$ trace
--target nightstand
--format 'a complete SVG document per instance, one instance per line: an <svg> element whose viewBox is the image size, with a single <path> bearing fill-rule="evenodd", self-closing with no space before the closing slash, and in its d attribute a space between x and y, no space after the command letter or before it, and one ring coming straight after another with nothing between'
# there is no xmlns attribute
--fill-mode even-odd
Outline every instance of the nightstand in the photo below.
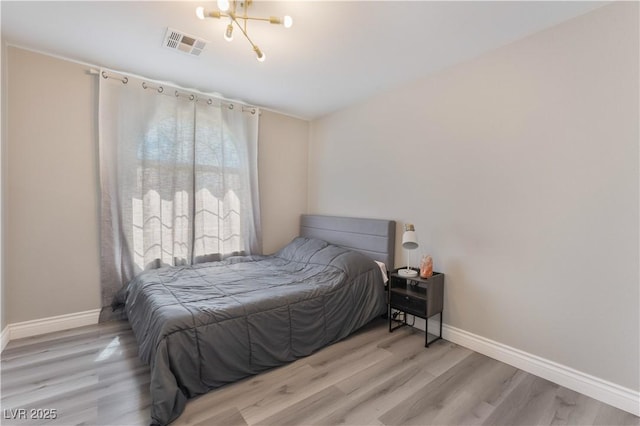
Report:
<svg viewBox="0 0 640 426"><path fill-rule="evenodd" d="M400 276L396 270L389 275L388 292L388 310L389 332L406 325L410 325L406 321L406 314L408 314L425 319L425 347L437 340L442 338L442 320L444 285L444 273L434 272L432 277L425 279L418 276L409 278ZM439 313L440 325L439 335L429 340L428 323L428 319ZM397 311L404 312L403 318L400 324L394 327L393 311Z"/></svg>

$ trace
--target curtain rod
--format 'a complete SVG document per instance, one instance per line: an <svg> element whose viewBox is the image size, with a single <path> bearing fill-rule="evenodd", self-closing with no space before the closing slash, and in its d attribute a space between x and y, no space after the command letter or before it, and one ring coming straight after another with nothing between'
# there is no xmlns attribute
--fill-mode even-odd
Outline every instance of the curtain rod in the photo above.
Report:
<svg viewBox="0 0 640 426"><path fill-rule="evenodd" d="M207 96L204 98L188 91L181 91L175 88L174 93L174 97L183 97L195 102L206 100L207 105L214 105L214 99L222 105L225 106L231 110L235 108L235 103L224 100L219 98ZM113 79L121 81L124 84L128 84L129 80L128 76L122 74L104 70L100 71L95 69L90 69L89 73L93 75L99 75L105 79ZM162 84L155 85L142 81L141 86L142 84L143 89L155 89L160 94L170 95L170 92L165 93L165 88ZM238 102L241 106L242 112L248 112L254 115L257 111L261 115L257 107L244 104Z"/></svg>

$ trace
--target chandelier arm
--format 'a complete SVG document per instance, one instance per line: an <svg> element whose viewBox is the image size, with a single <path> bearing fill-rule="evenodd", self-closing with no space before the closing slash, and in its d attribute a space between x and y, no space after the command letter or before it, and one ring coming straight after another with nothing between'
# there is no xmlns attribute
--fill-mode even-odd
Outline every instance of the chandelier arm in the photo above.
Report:
<svg viewBox="0 0 640 426"><path fill-rule="evenodd" d="M238 16L237 18L245 20L263 21L270 22L271 22L272 18L265 18L245 16Z"/></svg>
<svg viewBox="0 0 640 426"><path fill-rule="evenodd" d="M255 50L256 46L248 35L247 33L241 24L238 22L236 17L234 16L230 16L231 20L236 24L241 31L252 47L253 49L254 47Z"/></svg>
<svg viewBox="0 0 640 426"><path fill-rule="evenodd" d="M245 2L241 2L241 4L243 7L243 17L244 21L243 21L245 36L249 37L246 34L247 26L248 8L250 5L250 1L248 0L243 1ZM252 45L254 44L251 41Z"/></svg>

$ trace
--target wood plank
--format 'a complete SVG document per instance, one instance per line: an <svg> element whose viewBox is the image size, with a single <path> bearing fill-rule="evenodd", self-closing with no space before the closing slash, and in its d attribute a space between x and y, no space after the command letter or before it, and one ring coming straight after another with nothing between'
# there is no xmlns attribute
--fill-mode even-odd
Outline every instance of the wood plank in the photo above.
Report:
<svg viewBox="0 0 640 426"><path fill-rule="evenodd" d="M228 426L248 426L248 425L237 408L234 407L214 416L207 418L196 424L195 426L209 426L218 424Z"/></svg>
<svg viewBox="0 0 640 426"><path fill-rule="evenodd" d="M435 377L428 373L424 365L412 362L396 365L400 368L393 369L394 374L388 375L384 381L374 381L370 379L370 383L363 383L362 387L350 393L334 407L327 410L328 414L320 419L318 424L368 424L377 423L380 415L401 403Z"/></svg>
<svg viewBox="0 0 640 426"><path fill-rule="evenodd" d="M399 404L382 415L379 420L386 425L404 424L409 425L418 425L431 424L445 405L456 400L461 392L464 392L466 386L481 375L484 370L491 368L492 360L485 356L476 353L472 353L409 396Z"/></svg>
<svg viewBox="0 0 640 426"><path fill-rule="evenodd" d="M319 422L325 412L337 403L347 397L339 389L333 386L329 386L293 404L289 405L270 416L249 424L262 425L284 426L293 425L309 425L324 424Z"/></svg>
<svg viewBox="0 0 640 426"><path fill-rule="evenodd" d="M342 379L358 372L391 356L389 352L375 347L371 349L365 346L358 350L349 352L342 357L334 358L330 361L322 362L322 368L313 368L312 374L302 377L293 377L282 382L278 388L269 390L257 403L249 405L240 405L241 413L250 424L260 423L265 417L270 416L288 405L295 404L300 401L322 391L327 388L331 387Z"/></svg>
<svg viewBox="0 0 640 426"><path fill-rule="evenodd" d="M544 415L546 411L543 409L553 403L559 386L541 378L528 374L496 408L483 424L491 425L534 424L551 424L552 419L549 419Z"/></svg>

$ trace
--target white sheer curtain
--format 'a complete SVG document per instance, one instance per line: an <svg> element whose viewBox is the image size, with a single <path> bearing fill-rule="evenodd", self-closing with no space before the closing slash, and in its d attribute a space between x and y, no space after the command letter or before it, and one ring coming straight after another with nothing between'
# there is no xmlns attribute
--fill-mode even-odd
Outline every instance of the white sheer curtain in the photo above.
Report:
<svg viewBox="0 0 640 426"><path fill-rule="evenodd" d="M172 265L182 265L221 259L229 255L261 253L257 166L258 112L244 112L240 105L227 105L202 97L176 96L175 88L163 87L162 93L148 85L145 90L141 80L130 77L125 85L120 80L101 77L99 99L99 143L101 198L101 249L102 321L121 315L110 308L118 292L138 273L146 269Z"/></svg>

